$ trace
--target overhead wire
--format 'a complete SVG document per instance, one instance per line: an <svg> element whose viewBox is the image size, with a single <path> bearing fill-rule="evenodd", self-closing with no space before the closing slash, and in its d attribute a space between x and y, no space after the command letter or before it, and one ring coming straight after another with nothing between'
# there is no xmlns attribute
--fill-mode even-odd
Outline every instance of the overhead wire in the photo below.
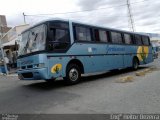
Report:
<svg viewBox="0 0 160 120"><path fill-rule="evenodd" d="M127 4L120 4L122 5L118 5L107 7L105 7L93 9L84 10L78 11L63 12L58 13L46 14L25 14L25 16L32 17L43 17L52 18L54 17L50 17L54 15L70 14L81 13L85 13L94 11L98 11L101 10L114 8L127 6ZM149 1L151 0L142 0L144 1L132 2L129 4L135 4L144 2ZM113 16L116 17L129 17L127 15L125 16ZM109 16L103 16L106 18L107 17L111 17L109 18L113 17L111 15ZM70 19L74 19L75 18L76 20L76 17L70 17ZM82 17L87 17L85 16L79 16Z"/></svg>
<svg viewBox="0 0 160 120"><path fill-rule="evenodd" d="M95 9L90 9L86 10L76 11L64 12L60 13L46 14L34 14L33 15L31 14L26 15L28 14L24 15L26 16L44 16L49 15L47 16L51 15L62 14L71 14L76 13L87 12L99 10L105 9L114 8L118 7L127 6L127 4L123 4L114 6L99 8ZM131 4L135 4L143 2L149 1L151 0L144 0L142 1L129 3Z"/></svg>

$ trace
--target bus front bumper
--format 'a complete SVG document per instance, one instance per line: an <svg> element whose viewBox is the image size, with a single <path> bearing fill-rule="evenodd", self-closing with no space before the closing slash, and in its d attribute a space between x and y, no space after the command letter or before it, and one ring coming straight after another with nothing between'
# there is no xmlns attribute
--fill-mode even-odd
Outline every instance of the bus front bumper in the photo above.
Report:
<svg viewBox="0 0 160 120"><path fill-rule="evenodd" d="M21 80L42 80L47 79L47 73L48 75L47 68L38 68L38 69L24 70L19 70L17 71L18 75L18 78Z"/></svg>

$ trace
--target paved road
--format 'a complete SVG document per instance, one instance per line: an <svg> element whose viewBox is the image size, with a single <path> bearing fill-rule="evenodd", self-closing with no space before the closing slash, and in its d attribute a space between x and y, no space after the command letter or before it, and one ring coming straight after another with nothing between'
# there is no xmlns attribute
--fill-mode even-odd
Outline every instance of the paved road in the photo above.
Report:
<svg viewBox="0 0 160 120"><path fill-rule="evenodd" d="M21 81L17 79L17 77L10 76L8 77L4 76L0 76L0 113L160 113L160 73L159 69L158 69L148 73L144 76L135 76L135 72L128 70L124 70L117 72L110 72L105 74L88 77L84 77L82 82L80 84L72 86L65 86L61 81L50 84L43 81ZM126 75L133 76L134 79L133 82L121 83L116 82L118 78ZM140 69L137 71L141 71L147 68L154 67L160 68L160 59L157 59L155 62Z"/></svg>

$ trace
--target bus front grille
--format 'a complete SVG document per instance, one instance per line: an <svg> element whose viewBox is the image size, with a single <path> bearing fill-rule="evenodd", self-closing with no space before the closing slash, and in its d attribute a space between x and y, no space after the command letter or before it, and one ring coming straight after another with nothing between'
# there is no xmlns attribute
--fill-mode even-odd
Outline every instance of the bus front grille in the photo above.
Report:
<svg viewBox="0 0 160 120"><path fill-rule="evenodd" d="M30 73L22 73L23 78L33 78L33 73L29 72Z"/></svg>
<svg viewBox="0 0 160 120"><path fill-rule="evenodd" d="M21 69L26 69L26 66L22 66Z"/></svg>
<svg viewBox="0 0 160 120"><path fill-rule="evenodd" d="M33 68L33 66L32 65L28 65L27 68Z"/></svg>
<svg viewBox="0 0 160 120"><path fill-rule="evenodd" d="M25 66L22 66L21 69L28 69L33 68L33 65L29 65Z"/></svg>

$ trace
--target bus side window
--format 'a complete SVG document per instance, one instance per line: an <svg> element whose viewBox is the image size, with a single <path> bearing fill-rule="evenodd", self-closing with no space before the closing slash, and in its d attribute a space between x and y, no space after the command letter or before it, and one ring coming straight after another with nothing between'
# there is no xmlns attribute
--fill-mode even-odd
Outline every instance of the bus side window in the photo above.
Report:
<svg viewBox="0 0 160 120"><path fill-rule="evenodd" d="M121 33L115 32L111 32L112 43L118 44L122 44L123 43L122 38L122 37Z"/></svg>
<svg viewBox="0 0 160 120"><path fill-rule="evenodd" d="M69 35L67 30L60 29L56 29L55 37L55 41L62 42L69 42L69 37L68 39Z"/></svg>
<svg viewBox="0 0 160 120"><path fill-rule="evenodd" d="M55 28L56 29L51 29L51 33L50 31L52 38L51 36L52 40L50 41L49 42L49 49L52 50L56 49L57 50L63 50L67 48L69 46L70 42L69 35L69 31L67 29L63 29Z"/></svg>
<svg viewBox="0 0 160 120"><path fill-rule="evenodd" d="M124 38L125 44L133 44L132 37L130 34L124 34Z"/></svg>
<svg viewBox="0 0 160 120"><path fill-rule="evenodd" d="M91 41L91 29L86 27L78 26L75 27L76 35L76 40L81 41Z"/></svg>
<svg viewBox="0 0 160 120"><path fill-rule="evenodd" d="M108 35L108 32L103 30L99 30L99 37L101 42L109 42L108 37L109 39Z"/></svg>
<svg viewBox="0 0 160 120"><path fill-rule="evenodd" d="M150 39L146 36L142 36L142 39L143 45L148 45L146 46L150 45L149 40Z"/></svg>
<svg viewBox="0 0 160 120"><path fill-rule="evenodd" d="M135 38L134 40L136 45L142 45L142 40L140 35L135 35L134 39Z"/></svg>

